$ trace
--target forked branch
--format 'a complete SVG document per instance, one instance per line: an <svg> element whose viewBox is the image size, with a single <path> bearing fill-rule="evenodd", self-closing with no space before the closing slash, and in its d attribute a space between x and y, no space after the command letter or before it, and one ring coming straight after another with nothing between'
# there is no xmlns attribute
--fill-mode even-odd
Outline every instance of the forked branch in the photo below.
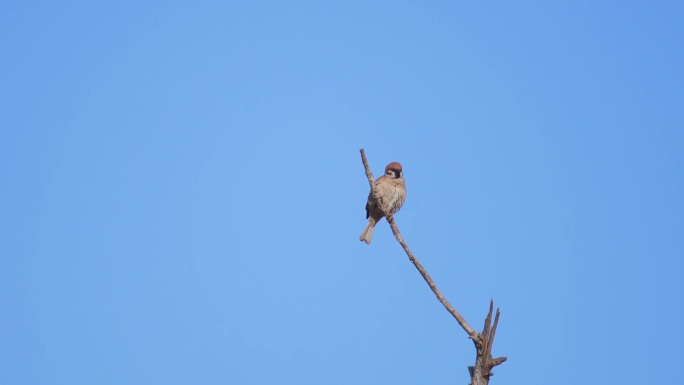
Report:
<svg viewBox="0 0 684 385"><path fill-rule="evenodd" d="M468 367L471 378L471 385L483 385L488 384L489 378L494 375L491 370L496 366L506 361L507 357L492 358L491 352L501 311L497 309L493 325L491 325L491 319L493 311L493 301L490 301L490 306L483 330L480 334L483 344L479 347L476 346L476 361L474 366Z"/></svg>

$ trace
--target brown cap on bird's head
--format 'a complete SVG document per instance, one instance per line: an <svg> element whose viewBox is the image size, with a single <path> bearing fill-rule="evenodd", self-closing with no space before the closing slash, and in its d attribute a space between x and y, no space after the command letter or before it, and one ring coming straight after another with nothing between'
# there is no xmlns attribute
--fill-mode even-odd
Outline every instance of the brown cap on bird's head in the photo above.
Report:
<svg viewBox="0 0 684 385"><path fill-rule="evenodd" d="M385 169L385 173L390 170L397 171L402 171L402 167L400 163L396 162L392 162L387 165Z"/></svg>

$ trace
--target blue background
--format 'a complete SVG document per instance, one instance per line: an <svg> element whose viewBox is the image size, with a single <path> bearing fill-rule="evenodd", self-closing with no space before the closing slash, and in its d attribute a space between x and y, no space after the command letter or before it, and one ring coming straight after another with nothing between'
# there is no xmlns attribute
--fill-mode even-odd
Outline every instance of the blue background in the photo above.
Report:
<svg viewBox="0 0 684 385"><path fill-rule="evenodd" d="M358 152L364 146L376 178L391 160L403 163L408 192L407 202L396 218L403 235L446 297L479 331L491 298L503 309L493 353L510 359L496 369L492 384L681 383L684 228L683 6L677 1L363 2L210 2L23 2L5 1L0 6L0 256L0 384L465 384L475 355L471 341L436 300L382 221L369 247L359 242L368 187Z"/></svg>

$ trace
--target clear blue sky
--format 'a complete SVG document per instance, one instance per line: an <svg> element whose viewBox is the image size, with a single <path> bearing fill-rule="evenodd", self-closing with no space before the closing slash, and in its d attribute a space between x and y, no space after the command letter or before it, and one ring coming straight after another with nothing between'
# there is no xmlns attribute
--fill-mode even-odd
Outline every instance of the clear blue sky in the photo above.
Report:
<svg viewBox="0 0 684 385"><path fill-rule="evenodd" d="M466 335L442 308L382 222L370 246L359 242L368 187L357 150L364 146L376 177L391 160L403 163L409 199L396 218L403 235L445 295L474 327L480 329L491 297L503 311L493 353L510 359L496 370L491 384L681 384L684 334L681 329L684 266L684 95L683 4L674 1L316 2L103 2L5 1L0 6L0 255L0 384L466 384L475 352Z"/></svg>

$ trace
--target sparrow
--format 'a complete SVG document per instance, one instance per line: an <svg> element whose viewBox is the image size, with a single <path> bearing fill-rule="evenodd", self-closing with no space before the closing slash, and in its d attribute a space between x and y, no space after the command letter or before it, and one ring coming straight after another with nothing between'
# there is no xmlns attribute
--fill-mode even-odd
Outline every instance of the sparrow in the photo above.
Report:
<svg viewBox="0 0 684 385"><path fill-rule="evenodd" d="M378 178L375 182L375 187L378 197L384 205L390 217L400 209L405 201L406 195L405 181L403 177L402 166L397 162L392 162L386 166L384 175ZM384 214L377 201L373 199L372 190L368 196L366 207L366 217L368 220L367 226L360 236L360 240L370 245L374 229L377 223L384 215Z"/></svg>

